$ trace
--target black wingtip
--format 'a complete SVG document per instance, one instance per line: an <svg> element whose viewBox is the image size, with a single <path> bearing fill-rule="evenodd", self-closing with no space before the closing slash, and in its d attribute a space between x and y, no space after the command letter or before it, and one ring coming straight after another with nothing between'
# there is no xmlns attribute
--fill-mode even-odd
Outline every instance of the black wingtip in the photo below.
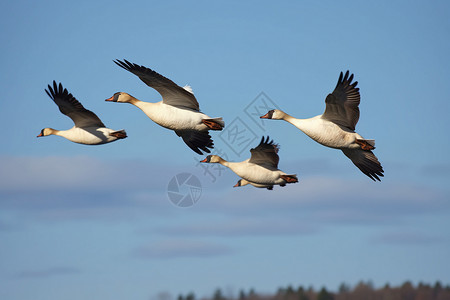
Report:
<svg viewBox="0 0 450 300"><path fill-rule="evenodd" d="M115 63L120 67L128 71L130 71L130 67L126 59L122 59L125 61L122 61L118 59L112 61Z"/></svg>
<svg viewBox="0 0 450 300"><path fill-rule="evenodd" d="M356 80L353 84L352 82L354 78L354 74L347 70L345 73L345 75L341 70L339 78L337 82L336 87L340 85L341 84L343 84L348 83L346 84L352 87L355 88L358 83Z"/></svg>
<svg viewBox="0 0 450 300"><path fill-rule="evenodd" d="M45 91L49 97L53 100L54 100L55 96L57 93L57 84L55 80L53 80L52 83L53 87L49 84L48 86L47 84L48 91L46 88Z"/></svg>
<svg viewBox="0 0 450 300"><path fill-rule="evenodd" d="M343 73L341 70L339 77L335 88L337 88L342 81L343 77Z"/></svg>
<svg viewBox="0 0 450 300"><path fill-rule="evenodd" d="M46 94L53 100L53 98L49 91L46 89L45 90Z"/></svg>
<svg viewBox="0 0 450 300"><path fill-rule="evenodd" d="M274 145L278 147L279 146L275 144L273 139L271 140L270 141L270 136L262 136L261 140L258 146L265 145Z"/></svg>
<svg viewBox="0 0 450 300"><path fill-rule="evenodd" d="M354 76L353 72L348 79L348 82L351 83L354 77Z"/></svg>

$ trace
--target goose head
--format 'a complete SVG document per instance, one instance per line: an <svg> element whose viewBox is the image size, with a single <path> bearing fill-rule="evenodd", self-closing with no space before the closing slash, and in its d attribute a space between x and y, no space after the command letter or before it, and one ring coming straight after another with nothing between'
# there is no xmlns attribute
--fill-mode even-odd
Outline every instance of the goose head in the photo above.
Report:
<svg viewBox="0 0 450 300"><path fill-rule="evenodd" d="M215 155L209 155L203 160L199 162L208 163L220 163L221 159L219 156Z"/></svg>
<svg viewBox="0 0 450 300"><path fill-rule="evenodd" d="M264 119L268 119L281 120L285 118L286 115L287 114L282 111L277 109L272 109L274 110L267 111L269 112L259 118Z"/></svg>
<svg viewBox="0 0 450 300"><path fill-rule="evenodd" d="M115 92L113 96L105 100L105 101L112 102L129 103L135 98L133 97L127 93L123 92Z"/></svg>
<svg viewBox="0 0 450 300"><path fill-rule="evenodd" d="M51 128L45 128L43 129L42 129L40 133L37 137L41 137L48 136L54 134L55 130Z"/></svg>
<svg viewBox="0 0 450 300"><path fill-rule="evenodd" d="M249 181L248 181L244 179L240 179L233 187L237 187L244 186L249 184Z"/></svg>

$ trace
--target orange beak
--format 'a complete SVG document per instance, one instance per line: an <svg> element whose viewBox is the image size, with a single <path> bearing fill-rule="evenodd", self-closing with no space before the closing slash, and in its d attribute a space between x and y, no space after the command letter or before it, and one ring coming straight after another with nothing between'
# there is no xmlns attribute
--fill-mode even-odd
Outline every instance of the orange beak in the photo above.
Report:
<svg viewBox="0 0 450 300"><path fill-rule="evenodd" d="M232 187L239 187L239 183L237 183Z"/></svg>
<svg viewBox="0 0 450 300"><path fill-rule="evenodd" d="M114 96L111 97L107 99L105 99L105 101L109 101L109 102L113 101Z"/></svg>
<svg viewBox="0 0 450 300"><path fill-rule="evenodd" d="M42 132L36 137L42 137L43 136Z"/></svg>
<svg viewBox="0 0 450 300"><path fill-rule="evenodd" d="M199 161L203 163L207 162L207 158L206 158L201 161Z"/></svg>
<svg viewBox="0 0 450 300"><path fill-rule="evenodd" d="M260 119L268 119L269 113L266 114L260 117Z"/></svg>

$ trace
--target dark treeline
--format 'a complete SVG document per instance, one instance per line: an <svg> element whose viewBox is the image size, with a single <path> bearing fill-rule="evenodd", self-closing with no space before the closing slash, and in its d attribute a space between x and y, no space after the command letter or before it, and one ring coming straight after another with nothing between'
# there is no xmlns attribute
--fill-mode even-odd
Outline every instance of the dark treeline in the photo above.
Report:
<svg viewBox="0 0 450 300"><path fill-rule="evenodd" d="M318 290L313 289L312 287L306 288L301 286L297 287L290 286L279 288L277 292L273 294L260 294L252 289L248 291L241 290L238 295L225 295L221 289L217 289L210 297L197 299L194 293L190 293L186 295L179 295L177 300L450 300L450 285L443 286L439 281L432 285L420 283L416 286L409 282L405 282L400 286L392 287L388 284L381 288L374 288L370 282L361 282L353 287L342 283L338 290L333 292L328 290L324 287Z"/></svg>

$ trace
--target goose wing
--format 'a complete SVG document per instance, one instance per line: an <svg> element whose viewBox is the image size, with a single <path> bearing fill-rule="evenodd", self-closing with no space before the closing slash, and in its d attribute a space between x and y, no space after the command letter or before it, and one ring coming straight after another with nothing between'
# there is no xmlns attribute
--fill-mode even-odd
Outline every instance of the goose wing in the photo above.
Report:
<svg viewBox="0 0 450 300"><path fill-rule="evenodd" d="M279 161L279 157L277 153L279 149L278 144L274 144L273 140L269 142L269 136L265 139L263 135L260 143L257 147L250 150L251 154L251 158L250 158L249 162L263 166L268 166L277 169Z"/></svg>
<svg viewBox="0 0 450 300"><path fill-rule="evenodd" d="M81 103L70 93L63 87L61 83L57 84L54 80L53 83L53 88L48 84L48 89L45 90L47 94L55 103L59 108L60 112L72 119L76 127L82 128L85 127L106 127L96 114L89 110L85 109Z"/></svg>
<svg viewBox="0 0 450 300"><path fill-rule="evenodd" d="M380 163L377 158L372 151L368 150L356 149L342 149L343 153L366 175L373 180L376 181L376 180L381 181L379 177L384 177L383 173L384 171Z"/></svg>
<svg viewBox="0 0 450 300"><path fill-rule="evenodd" d="M209 135L208 131L183 130L176 130L175 133L182 138L185 143L195 152L200 155L204 154L200 151L202 150L207 153L211 153L210 152L209 148L213 149L214 145L210 135Z"/></svg>
<svg viewBox="0 0 450 300"><path fill-rule="evenodd" d="M359 109L360 97L359 88L356 87L358 82L356 81L352 84L353 74L349 75L349 71L347 71L344 76L342 72L341 72L336 86L333 92L325 98L326 108L322 118L326 119L338 125L346 127L354 131L360 115Z"/></svg>
<svg viewBox="0 0 450 300"><path fill-rule="evenodd" d="M163 97L163 103L177 107L182 108L199 111L199 105L192 91L188 86L184 88L179 86L171 80L152 70L144 66L137 65L126 60L122 61L117 60L113 61L119 66L139 77L144 83L153 88Z"/></svg>

